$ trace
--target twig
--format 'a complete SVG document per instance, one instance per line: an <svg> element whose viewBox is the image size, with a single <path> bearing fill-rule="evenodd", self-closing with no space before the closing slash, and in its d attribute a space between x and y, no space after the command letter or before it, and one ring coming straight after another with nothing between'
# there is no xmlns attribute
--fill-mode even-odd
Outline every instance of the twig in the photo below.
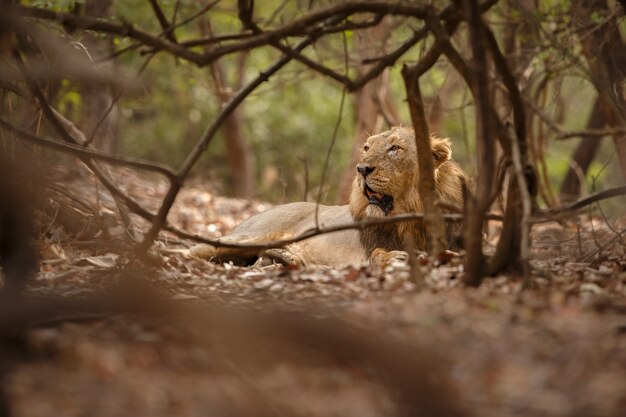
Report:
<svg viewBox="0 0 626 417"><path fill-rule="evenodd" d="M77 145L84 139L85 135L70 122L50 106L36 81L30 78L30 74L21 57L19 52L15 51L14 56L19 67L26 80L33 95L38 101L43 113L64 141L70 144ZM147 211L138 203L123 192L100 168L97 164L87 157L81 159L103 184L111 194L115 200L121 215L124 216L124 208L122 208L118 199L129 207L132 211L147 219L153 220L155 216ZM187 236L186 233L178 231L179 236ZM172 177L168 177L171 181Z"/></svg>
<svg viewBox="0 0 626 417"><path fill-rule="evenodd" d="M626 234L626 229L624 229L615 236L609 240L609 241L604 244L599 246L594 250L588 254L580 258L579 258L578 262L587 262L591 259L596 255L609 246L613 244L618 240L625 234Z"/></svg>
<svg viewBox="0 0 626 417"><path fill-rule="evenodd" d="M626 133L626 128L622 127L612 127L614 128L598 129L591 129L576 131L562 131L555 136L554 139L561 140L573 138L577 137L590 136L595 136L599 139L605 136L613 136L618 134L622 134Z"/></svg>
<svg viewBox="0 0 626 417"><path fill-rule="evenodd" d="M159 34L159 36L163 36L169 33L173 34L175 29L188 23L195 19L209 10L220 1L216 0L208 3L196 13L180 22L174 23L170 26L164 31ZM141 46L143 44L140 42L136 42L126 47L114 52L100 61L104 61L113 59L122 54L130 50L133 50ZM196 46L182 41L181 45L188 46ZM177 0L175 11L175 15L178 9L179 0ZM175 20L175 16L171 19L173 23ZM152 52L156 51L155 48ZM215 40L218 42L220 40Z"/></svg>
<svg viewBox="0 0 626 417"><path fill-rule="evenodd" d="M320 182L315 208L315 225L318 230L319 228L319 207L325 183L329 165L330 157L335 144L339 128L341 124L344 108L346 93L346 87L342 91L339 108L339 112L336 120L331 140L328 148L323 167ZM347 42L345 33L343 35L344 69L347 76L349 69Z"/></svg>
<svg viewBox="0 0 626 417"><path fill-rule="evenodd" d="M149 0L150 3L160 25L166 38L175 44L177 42L174 34L170 29L172 26L165 16L162 9L159 4L157 0Z"/></svg>
<svg viewBox="0 0 626 417"><path fill-rule="evenodd" d="M555 133L554 139L559 140L564 140L579 137L596 137L599 139L603 137L626 133L626 127L612 127L600 129L587 129L572 131L568 131L559 125L531 100L525 99L524 101L543 122L548 127Z"/></svg>
<svg viewBox="0 0 626 417"><path fill-rule="evenodd" d="M577 228L577 238L579 253L580 254L579 258L581 258L583 255L582 244L580 228L580 224L578 223L576 224Z"/></svg>
<svg viewBox="0 0 626 417"><path fill-rule="evenodd" d="M230 34L226 35L210 36L198 39L194 39L180 42L181 45L188 47L203 46L207 46L216 43L227 41L240 40L249 38L255 35L255 33L249 32L244 32L240 33Z"/></svg>
<svg viewBox="0 0 626 417"><path fill-rule="evenodd" d="M168 27L165 33L172 32L176 29L189 23L208 11L216 5L221 0L213 0L215 1L209 2L194 14Z"/></svg>
<svg viewBox="0 0 626 417"><path fill-rule="evenodd" d="M122 92L118 92L111 102L96 124L91 132L89 137L82 146L88 146L95 140L98 131L122 96ZM144 61L138 70L136 77L139 77L142 73L147 67L149 63L155 55L149 55Z"/></svg>

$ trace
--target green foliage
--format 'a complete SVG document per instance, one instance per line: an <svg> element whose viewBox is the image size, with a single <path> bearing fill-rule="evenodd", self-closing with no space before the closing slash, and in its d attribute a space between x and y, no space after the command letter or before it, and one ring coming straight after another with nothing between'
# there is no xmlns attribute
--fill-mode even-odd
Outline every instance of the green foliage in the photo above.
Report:
<svg viewBox="0 0 626 417"><path fill-rule="evenodd" d="M339 112L341 86L331 79L315 73L299 63L293 61L251 95L240 108L241 128L256 160L258 197L278 202L301 199L306 187L313 197L320 182L325 157ZM208 125L218 113L221 104L208 68L200 68L164 53L158 53L152 58L140 78L146 93L133 97L124 97L121 102L120 153L166 163L177 168ZM543 111L565 129L584 129L595 90L584 75L586 68L578 40L574 35L570 0L553 0L543 2L529 12L501 5L490 19L508 18L528 24L529 28L516 32L517 48L533 50L525 69L542 75L548 83L543 96ZM471 93L443 57L420 81L425 101L429 106L440 95L445 106L443 118L436 134L452 138L454 156L468 171L475 172L474 149L475 121ZM333 201L353 145L355 108L352 96L348 95L324 190L325 202ZM344 35L338 34L322 38L314 48L308 48L303 54L340 73L344 72L344 38L350 53L350 77L356 77L360 58L354 49L362 33L348 30ZM274 49L267 46L249 52L244 61L237 53L219 60L231 94L241 85L250 81L281 55ZM219 132L193 173L226 185L231 174L226 163L224 137ZM144 0L128 0L115 3L115 17L156 35L162 31L148 2ZM406 125L410 122L400 70L403 63L418 61L434 40L430 38L412 49L390 70L390 88L399 112L400 122ZM301 2L271 1L257 3L254 18L266 27L278 26L303 13ZM570 141L548 142L545 155L549 180L556 190L569 165L569 156L576 142ZM207 15L215 34L234 34L242 31L234 2L220 2ZM177 5L177 22L196 13L206 4L192 0L161 0L160 4L166 16L172 16ZM60 93L61 110L79 118L82 102L79 89L64 81ZM117 58L116 65L127 74L135 72L148 58L142 49L133 49ZM415 28L399 21L394 25L386 46L387 52L409 38ZM176 29L178 41L202 37L196 21ZM69 11L77 1L29 0L28 4ZM462 26L452 41L463 56L468 53L466 27ZM135 42L119 37L112 37L113 47L118 51L130 46ZM535 122L530 128L533 135L549 140L552 133L544 127L540 133ZM504 46L505 26L493 25L500 44ZM592 22L601 23L609 14L602 11L589 16ZM383 54L373 47L364 55L374 57ZM309 185L305 184L304 160L309 170ZM274 13L280 4L284 6L279 13Z"/></svg>

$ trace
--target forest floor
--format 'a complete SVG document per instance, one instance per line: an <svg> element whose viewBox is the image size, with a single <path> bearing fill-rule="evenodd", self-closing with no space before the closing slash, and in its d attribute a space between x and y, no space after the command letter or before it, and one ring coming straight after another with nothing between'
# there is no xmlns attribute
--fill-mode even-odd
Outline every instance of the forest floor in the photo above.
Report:
<svg viewBox="0 0 626 417"><path fill-rule="evenodd" d="M397 264L381 272L365 268L286 270L279 266L245 268L214 264L188 257L185 249L194 243L166 235L159 239L148 278L150 285L173 302L193 306L230 309L236 306L246 313L277 307L285 314L306 314L312 319L330 317L359 330L362 344L391 342L412 346L426 364L408 383L415 383L415 401L434 401L459 410L456 415L495 416L626 416L626 245L603 219L582 216L575 222L539 225L533 229L532 288L521 292L520 276L504 275L488 279L477 290L461 286L462 260L438 267L425 266L426 288L417 291L406 265ZM221 326L206 328L209 338L183 332L175 321L160 321L134 315L120 315L52 321L29 328L23 340L29 357L14 361L3 376L7 406L15 416L63 415L68 416L202 416L206 415L365 416L397 415L403 402L387 379L379 377L387 370L357 358L338 359L324 349L307 346L293 350L275 349L269 331L237 343ZM38 242L42 255L40 270L26 291L29 297L57 296L79 299L112 284L120 269L132 261L122 252L73 237L60 226L49 224ZM181 192L169 218L173 224L192 232L210 236L222 235L248 216L268 208L268 204L219 197L203 186L192 183ZM119 185L152 210L156 210L166 187L164 182L128 175L119 176ZM95 201L103 212L115 210L111 201L77 180L65 190ZM434 393L420 390L421 382L431 379L435 375L453 389ZM124 230L114 224L109 231L111 241ZM234 323L234 332L255 331ZM371 355L378 355L376 346L371 346Z"/></svg>

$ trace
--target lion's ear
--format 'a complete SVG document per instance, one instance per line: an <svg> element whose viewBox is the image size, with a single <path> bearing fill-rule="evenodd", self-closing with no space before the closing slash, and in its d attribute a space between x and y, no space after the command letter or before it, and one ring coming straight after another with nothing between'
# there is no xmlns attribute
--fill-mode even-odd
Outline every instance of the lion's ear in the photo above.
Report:
<svg viewBox="0 0 626 417"><path fill-rule="evenodd" d="M434 167L437 168L442 164L450 159L451 155L451 145L449 139L432 138L431 143L434 161Z"/></svg>

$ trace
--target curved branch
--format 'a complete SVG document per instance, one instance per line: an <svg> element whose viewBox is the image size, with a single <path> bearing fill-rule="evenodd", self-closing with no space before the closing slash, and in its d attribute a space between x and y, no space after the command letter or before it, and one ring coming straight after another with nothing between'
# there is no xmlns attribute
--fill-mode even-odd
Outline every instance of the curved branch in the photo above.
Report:
<svg viewBox="0 0 626 417"><path fill-rule="evenodd" d="M86 158L103 161L115 166L127 166L159 173L170 179L175 178L175 173L169 168L163 165L147 161L110 155L104 152L92 149L88 149L81 146L67 143L63 143L47 138L34 135L24 131L11 124L0 117L0 125L9 131L29 142L59 151L72 154L81 158Z"/></svg>
<svg viewBox="0 0 626 417"><path fill-rule="evenodd" d="M552 209L539 212L534 215L531 219L531 223L541 223L555 221L570 216L575 215L577 211L596 202L614 197L626 195L626 186L619 186L621 187L616 187L592 194L587 197L581 199Z"/></svg>

